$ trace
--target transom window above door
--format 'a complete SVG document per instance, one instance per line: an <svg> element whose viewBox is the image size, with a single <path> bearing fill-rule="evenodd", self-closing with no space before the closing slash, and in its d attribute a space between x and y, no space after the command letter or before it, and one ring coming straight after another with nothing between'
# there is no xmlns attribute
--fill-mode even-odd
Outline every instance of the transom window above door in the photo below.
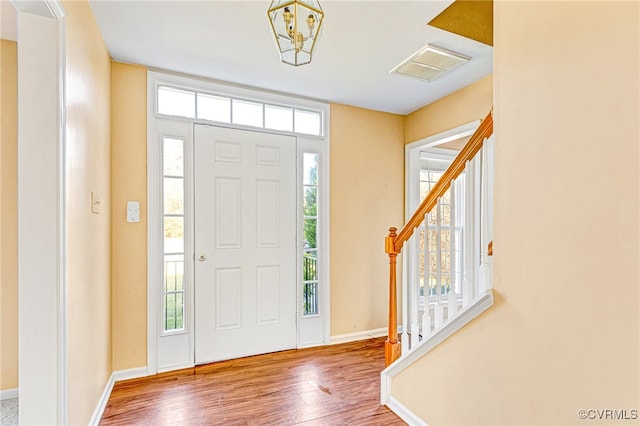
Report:
<svg viewBox="0 0 640 426"><path fill-rule="evenodd" d="M295 134L318 136L323 136L322 112L283 105L273 104L254 100L242 99L216 94L197 91L160 84L157 88L157 113L162 115L187 118L220 123L232 124Z"/></svg>

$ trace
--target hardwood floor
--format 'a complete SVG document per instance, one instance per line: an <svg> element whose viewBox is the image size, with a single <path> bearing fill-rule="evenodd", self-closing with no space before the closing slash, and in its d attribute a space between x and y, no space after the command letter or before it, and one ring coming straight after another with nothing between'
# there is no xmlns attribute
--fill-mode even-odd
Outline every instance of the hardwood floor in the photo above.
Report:
<svg viewBox="0 0 640 426"><path fill-rule="evenodd" d="M345 425L405 425L402 420L385 407L379 405L380 379L379 373L384 367L384 339L371 339L345 344L298 350L293 350L220 362L145 378L119 382L115 386L99 425Z"/></svg>

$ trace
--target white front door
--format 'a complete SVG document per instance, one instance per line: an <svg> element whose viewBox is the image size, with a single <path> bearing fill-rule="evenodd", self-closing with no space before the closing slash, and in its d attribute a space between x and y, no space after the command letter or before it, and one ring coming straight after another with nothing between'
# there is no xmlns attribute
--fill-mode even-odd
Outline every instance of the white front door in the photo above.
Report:
<svg viewBox="0 0 640 426"><path fill-rule="evenodd" d="M296 344L296 137L199 125L194 125L195 209L195 360L196 364L293 348Z"/></svg>

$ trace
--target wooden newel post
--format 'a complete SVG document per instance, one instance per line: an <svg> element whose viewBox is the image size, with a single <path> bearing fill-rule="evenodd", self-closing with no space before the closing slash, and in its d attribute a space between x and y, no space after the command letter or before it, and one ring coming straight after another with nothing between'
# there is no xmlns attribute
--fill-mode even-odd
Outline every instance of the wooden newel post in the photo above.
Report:
<svg viewBox="0 0 640 426"><path fill-rule="evenodd" d="M401 352L400 343L398 342L397 323L397 306L396 283L396 261L398 253L395 247L396 231L398 230L394 227L389 228L389 234L385 239L385 251L389 256L390 273L389 278L389 309L388 332L388 337L385 343L385 366L388 366L400 357Z"/></svg>

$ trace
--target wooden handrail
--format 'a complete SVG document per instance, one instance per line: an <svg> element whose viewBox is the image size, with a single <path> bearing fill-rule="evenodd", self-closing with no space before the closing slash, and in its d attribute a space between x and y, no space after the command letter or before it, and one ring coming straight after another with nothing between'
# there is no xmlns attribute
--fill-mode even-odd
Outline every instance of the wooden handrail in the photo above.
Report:
<svg viewBox="0 0 640 426"><path fill-rule="evenodd" d="M465 146L425 198L407 223L397 235L394 241L395 252L399 253L403 245L411 236L416 228L423 222L424 218L436 205L438 199L444 195L449 188L452 181L458 177L464 170L466 166L466 162L471 160L482 147L484 140L492 135L493 131L493 115L490 111Z"/></svg>
<svg viewBox="0 0 640 426"><path fill-rule="evenodd" d="M451 185L452 181L458 177L465 169L467 161L471 160L483 146L484 140L493 134L493 111L490 111L484 119L461 151L427 195L418 208L400 232L396 234L397 228L389 228L389 234L385 239L385 252L389 255L390 267L390 284L388 338L385 344L385 363L387 367L400 357L401 351L397 333L397 307L396 284L396 260L401 251L403 245L411 236L416 228L423 222L425 217L437 205L437 200L445 194Z"/></svg>

